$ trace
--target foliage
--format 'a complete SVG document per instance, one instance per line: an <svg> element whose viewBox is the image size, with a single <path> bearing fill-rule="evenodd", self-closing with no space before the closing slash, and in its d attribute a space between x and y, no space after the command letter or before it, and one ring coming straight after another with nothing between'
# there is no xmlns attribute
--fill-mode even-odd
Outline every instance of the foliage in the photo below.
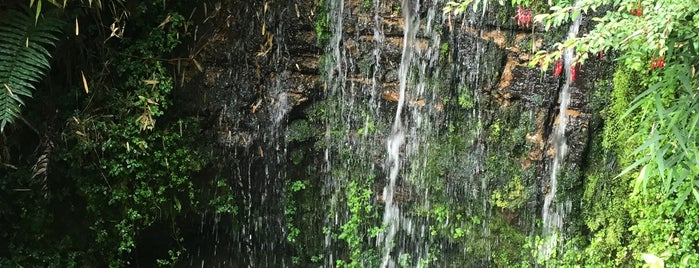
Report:
<svg viewBox="0 0 699 268"><path fill-rule="evenodd" d="M627 0L623 1L597 1L588 0L580 1L574 6L567 6L563 5L551 7L552 13L536 15L535 21L543 23L546 29L558 27L581 14L587 14L602 8L610 8L615 11L605 12L604 16L592 18L598 24L588 33L581 37L571 38L562 43L557 43L555 51L548 52L542 51L532 60L531 65L540 64L545 71L552 62L556 62L566 48L574 48L576 55L575 61L582 64L591 56L601 51L613 50L619 52L618 60L623 61L624 65L636 71L643 72L650 70L652 59L663 58L667 63L674 59L668 53L675 55L681 55L685 53L696 54L696 47L694 39L696 35L694 28L699 19L696 15L699 8L690 0L680 0L659 2ZM631 14L630 10L642 8L645 12L640 16Z"/></svg>
<svg viewBox="0 0 699 268"><path fill-rule="evenodd" d="M87 204L87 216L93 219L90 229L94 231L97 253L109 261L109 265L119 267L128 263L128 256L136 246L136 240L142 230L160 221L174 221L176 215L198 206L194 184L190 177L202 168L204 158L195 151L191 147L198 123L193 119L181 119L168 124L156 124L156 120L162 117L172 101L169 96L173 87L173 81L162 62L154 59L162 58L179 44L180 31L187 23L179 13L166 14L170 21L170 26L153 28L141 38L131 41L122 50L124 54L119 53L112 55L115 66L115 92L95 92L108 102L103 104L106 113L91 112L90 115L76 114L69 123L64 135L68 148L63 157L64 163L86 163L80 166L74 166L67 171L74 175L80 194ZM171 249L168 259L158 261L162 265L174 263L181 254L181 245ZM101 180L96 180L91 176L80 176L86 170L91 174L101 174ZM179 233L178 227L172 222L172 233ZM179 244L182 238L175 235L173 244Z"/></svg>
<svg viewBox="0 0 699 268"><path fill-rule="evenodd" d="M686 58L680 56L681 60L665 68L662 79L653 84L643 93L638 96L635 104L631 109L639 108L643 111L650 110L655 112L646 116L641 123L650 126L651 130L643 143L634 153L639 159L625 170L624 173L636 166L644 165L635 183L635 192L646 187L650 181L657 180L661 182L661 192L668 197L677 195L676 204L673 213L680 209L691 194L699 201L699 154L698 139L696 130L699 122L699 116L695 112L699 106L696 100L696 94L699 89L699 79L695 79L690 62L699 63L694 57Z"/></svg>
<svg viewBox="0 0 699 268"><path fill-rule="evenodd" d="M443 13L448 13L452 12L456 15L458 15L465 12L469 7L472 3L472 9L477 12L481 6L482 8L482 14L484 14L488 7L490 0L466 0L461 2L448 2L443 9Z"/></svg>
<svg viewBox="0 0 699 268"><path fill-rule="evenodd" d="M0 14L3 19L0 22L0 83L2 87L0 91L0 133L4 130L5 126L13 122L21 114L21 106L25 105L23 99L32 97L32 92L35 88L35 84L43 77L50 66L49 61L51 54L47 48L53 47L58 40L61 30L62 21L50 16L34 16L26 11L8 10Z"/></svg>
<svg viewBox="0 0 699 268"><path fill-rule="evenodd" d="M326 44L330 39L332 35L330 28L331 23L328 15L329 3L324 0L319 0L316 9L315 16L314 21L315 19L315 25L316 39L319 44Z"/></svg>
<svg viewBox="0 0 699 268"><path fill-rule="evenodd" d="M503 191L501 191L498 189L494 190L491 196L491 202L495 204L498 207L504 209L516 210L520 208L524 203L528 201L528 193L519 177L514 177L511 181L506 184Z"/></svg>
<svg viewBox="0 0 699 268"><path fill-rule="evenodd" d="M4 193L12 193L8 188L20 184L27 188L28 193L14 193L9 206L0 206L6 230L0 231L1 243L0 265L12 267L120 267L138 265L174 266L184 254L183 239L179 225L183 215L211 210L217 213L235 214L237 209L233 201L231 188L225 180L196 180L209 159L201 152L199 119L172 110L175 81L167 62L188 35L189 22L177 10L178 4L161 2L133 2L135 10L126 10L121 1L110 3L113 10L104 11L80 5L66 5L61 21L52 21L57 30L68 21L76 20L76 37L42 37L62 48L56 55L60 62L74 68L56 70L49 75L52 80L51 89L42 91L50 101L56 107L44 133L35 133L44 136L53 152L40 157L47 158L43 173L50 168L48 187L43 190L32 174L32 165L20 161L15 165L2 166L3 173L0 187ZM111 16L111 12L131 15L133 27L115 37L101 28L102 16ZM32 64L33 71L43 73L48 65L48 52L31 44L40 35L34 34L29 38L29 46L47 59L18 60L17 65ZM12 141L22 154L21 127L12 128ZM39 0L33 6L43 14L38 17L37 28L43 27L44 17L52 13L37 7ZM144 264L138 252L153 251L151 263ZM77 20L92 22L84 25L81 36L77 35ZM37 117L39 107L27 110L28 116ZM23 19L33 26L36 18L24 15ZM91 75L89 93L84 73ZM157 246L148 248L153 243L151 236L156 236ZM72 50L90 50L85 55ZM62 77L77 77L83 79L71 80ZM74 47L75 42L86 47ZM75 59L65 55L80 55ZM19 28L20 24L7 24Z"/></svg>
<svg viewBox="0 0 699 268"><path fill-rule="evenodd" d="M574 61L583 64L594 52L612 50L619 52L619 59L625 67L640 73L649 73L642 82L649 88L637 97L628 113L638 113L640 108L643 115L639 125L652 128L645 141L634 153L638 160L623 171L625 173L639 166L643 167L636 185L637 189L643 188L653 179L663 180L663 192L666 196L678 194L675 212L679 209L692 192L696 192L695 197L699 202L699 194L691 181L684 181L686 177L693 178L699 174L695 167L697 150L695 131L698 117L692 112L696 109L694 95L697 88L697 79L693 70L699 62L695 28L699 21L698 8L693 1L676 0L656 3L632 1L582 1L573 7L552 7L553 13L537 16L537 20L543 22L548 26L556 27L571 18L606 5L611 5L617 12L607 12L602 18L594 18L598 23L593 30L581 37L572 38L556 46L557 50L550 52L539 52L531 64L539 63L545 70L550 62L559 58L563 50L574 47L576 54ZM684 184L691 185L678 193L679 187ZM664 65L658 65L661 59ZM642 14L637 10L643 10Z"/></svg>
<svg viewBox="0 0 699 268"><path fill-rule="evenodd" d="M620 66L614 78L614 90L611 96L611 105L605 112L604 138L601 143L624 168L616 177L609 179L617 170L587 174L590 182L586 186L585 200L591 204L586 219L587 225L593 233L586 251L588 265L629 265L633 259L663 263L669 266L692 266L696 260L697 250L684 245L697 244L694 235L677 236L677 233L694 233L697 228L685 220L696 213L699 202L687 202L693 196L699 201L697 176L698 174L696 125L699 118L695 115L696 105L695 97L698 84L694 70L699 62L697 55L699 48L696 42L697 6L693 1L580 1L576 6L552 6L552 13L537 16L536 20L544 24L545 28L560 26L576 16L600 9L611 10L592 20L598 23L589 33L557 44L554 51L538 53L530 65L539 64L544 70L569 47L576 51L575 61L582 64L595 54L600 55L606 51L614 51ZM648 256L660 257L660 261ZM619 217L619 213L629 218Z"/></svg>
<svg viewBox="0 0 699 268"><path fill-rule="evenodd" d="M375 254L372 250L368 249L364 243L363 243L367 236L374 237L378 234L378 230L373 228L369 231L369 226L365 220L375 214L375 210L371 203L371 198L372 194L371 190L361 186L358 181L351 181L345 190L350 217L341 227L341 231L338 238L346 242L349 252L349 260L338 266L343 267L363 267L375 261L373 258ZM373 178L369 178L361 183L372 184Z"/></svg>

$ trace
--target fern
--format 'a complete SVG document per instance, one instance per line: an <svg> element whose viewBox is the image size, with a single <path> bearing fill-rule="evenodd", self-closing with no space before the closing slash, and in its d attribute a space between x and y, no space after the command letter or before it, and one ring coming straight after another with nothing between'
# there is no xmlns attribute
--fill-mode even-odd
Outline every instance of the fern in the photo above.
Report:
<svg viewBox="0 0 699 268"><path fill-rule="evenodd" d="M46 49L52 47L59 38L61 21L50 17L42 17L37 20L31 14L14 10L10 10L0 14L0 49L0 133L7 124L11 123L19 116L24 103L23 99L32 97L32 92L35 88L34 84L40 80L49 68L49 60L52 54Z"/></svg>

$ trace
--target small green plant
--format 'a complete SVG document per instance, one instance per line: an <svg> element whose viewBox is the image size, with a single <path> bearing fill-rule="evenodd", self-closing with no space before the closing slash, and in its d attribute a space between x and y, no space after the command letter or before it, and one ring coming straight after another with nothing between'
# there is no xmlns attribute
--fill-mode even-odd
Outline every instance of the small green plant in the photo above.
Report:
<svg viewBox="0 0 699 268"><path fill-rule="evenodd" d="M439 56L440 61L444 62L448 62L449 60L449 43L445 42L440 46L440 58Z"/></svg>
<svg viewBox="0 0 699 268"><path fill-rule="evenodd" d="M503 209L507 209L513 211L519 209L524 203L528 201L529 197L525 187L520 178L517 176L507 183L502 191L498 189L494 190L491 196L491 201L496 206Z"/></svg>
<svg viewBox="0 0 699 268"><path fill-rule="evenodd" d="M473 11L478 11L480 9L484 15L487 9L488 9L488 5L491 0L465 0L460 2L448 2L443 9L443 13L452 13L456 15L462 14L468 10L469 5L472 5Z"/></svg>
<svg viewBox="0 0 699 268"><path fill-rule="evenodd" d="M362 7L367 10L371 8L373 4L372 1L373 0L362 0Z"/></svg>
<svg viewBox="0 0 699 268"><path fill-rule="evenodd" d="M330 28L331 25L329 20L328 13L328 3L324 0L319 0L316 7L315 18L315 25L316 39L319 45L323 45L327 43L330 39L332 35Z"/></svg>

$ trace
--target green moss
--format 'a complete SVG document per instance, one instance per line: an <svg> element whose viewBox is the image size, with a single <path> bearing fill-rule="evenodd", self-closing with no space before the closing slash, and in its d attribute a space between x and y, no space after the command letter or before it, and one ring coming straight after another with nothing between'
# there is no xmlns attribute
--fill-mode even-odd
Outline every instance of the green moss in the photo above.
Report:
<svg viewBox="0 0 699 268"><path fill-rule="evenodd" d="M519 177L515 176L512 180L507 183L502 191L499 189L494 190L491 196L491 202L496 206L500 208L514 211L522 207L524 203L528 201L529 197L528 193L522 181Z"/></svg>
<svg viewBox="0 0 699 268"><path fill-rule="evenodd" d="M326 0L319 0L315 12L315 23L314 23L316 35L316 39L319 45L323 46L329 41L332 36L332 33L330 29L331 25L328 16L328 9Z"/></svg>
<svg viewBox="0 0 699 268"><path fill-rule="evenodd" d="M366 10L372 9L371 8L373 4L372 0L362 0L362 8Z"/></svg>
<svg viewBox="0 0 699 268"><path fill-rule="evenodd" d="M363 76L368 77L372 76L374 68L373 67L373 61L374 60L369 57L362 57L357 64Z"/></svg>
<svg viewBox="0 0 699 268"><path fill-rule="evenodd" d="M440 48L439 61L443 63L449 61L449 43L447 42L445 42L441 44Z"/></svg>
<svg viewBox="0 0 699 268"><path fill-rule="evenodd" d="M641 79L635 71L623 68L620 68L615 72L613 81L614 85L610 100L610 107L604 111L604 116L607 122L604 129L602 145L606 148L614 151L618 156L622 157L620 162L624 166L631 164L634 161L626 158L631 156L631 152L637 148L641 141L637 136L635 139L629 140L637 133L640 120L639 115L634 113L626 115L627 111L631 105L631 102L643 89L640 83Z"/></svg>
<svg viewBox="0 0 699 268"><path fill-rule="evenodd" d="M458 105L463 109L472 109L474 105L473 94L473 92L466 86L464 85L459 88Z"/></svg>
<svg viewBox="0 0 699 268"><path fill-rule="evenodd" d="M317 139L321 136L322 132L315 126L311 124L306 120L296 120L290 123L286 131L286 142L302 142Z"/></svg>

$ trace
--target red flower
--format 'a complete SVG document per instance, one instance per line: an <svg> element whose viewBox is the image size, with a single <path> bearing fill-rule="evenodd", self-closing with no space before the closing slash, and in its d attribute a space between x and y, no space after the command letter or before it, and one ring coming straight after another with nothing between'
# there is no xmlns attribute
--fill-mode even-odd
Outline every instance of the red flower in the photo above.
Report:
<svg viewBox="0 0 699 268"><path fill-rule="evenodd" d="M575 65L571 65L570 73L571 77L571 82L574 82L576 77L576 70Z"/></svg>
<svg viewBox="0 0 699 268"><path fill-rule="evenodd" d="M554 77L558 77L562 71L562 62L560 59L556 64L554 72Z"/></svg>
<svg viewBox="0 0 699 268"><path fill-rule="evenodd" d="M527 10L525 10L524 22L526 23L526 27L529 27L531 20L531 12L528 8Z"/></svg>
<svg viewBox="0 0 699 268"><path fill-rule="evenodd" d="M659 58L656 60L653 56L651 59L651 70L655 70L656 68L660 68L664 67L664 62L665 64L664 58Z"/></svg>
<svg viewBox="0 0 699 268"><path fill-rule="evenodd" d="M516 14L514 17L517 21L518 26L524 26L529 27L529 25L531 21L531 12L529 9L525 9L520 6L519 6Z"/></svg>
<svg viewBox="0 0 699 268"><path fill-rule="evenodd" d="M641 17L643 13L641 5L639 3L639 6L638 6L636 15L640 17L640 15Z"/></svg>

